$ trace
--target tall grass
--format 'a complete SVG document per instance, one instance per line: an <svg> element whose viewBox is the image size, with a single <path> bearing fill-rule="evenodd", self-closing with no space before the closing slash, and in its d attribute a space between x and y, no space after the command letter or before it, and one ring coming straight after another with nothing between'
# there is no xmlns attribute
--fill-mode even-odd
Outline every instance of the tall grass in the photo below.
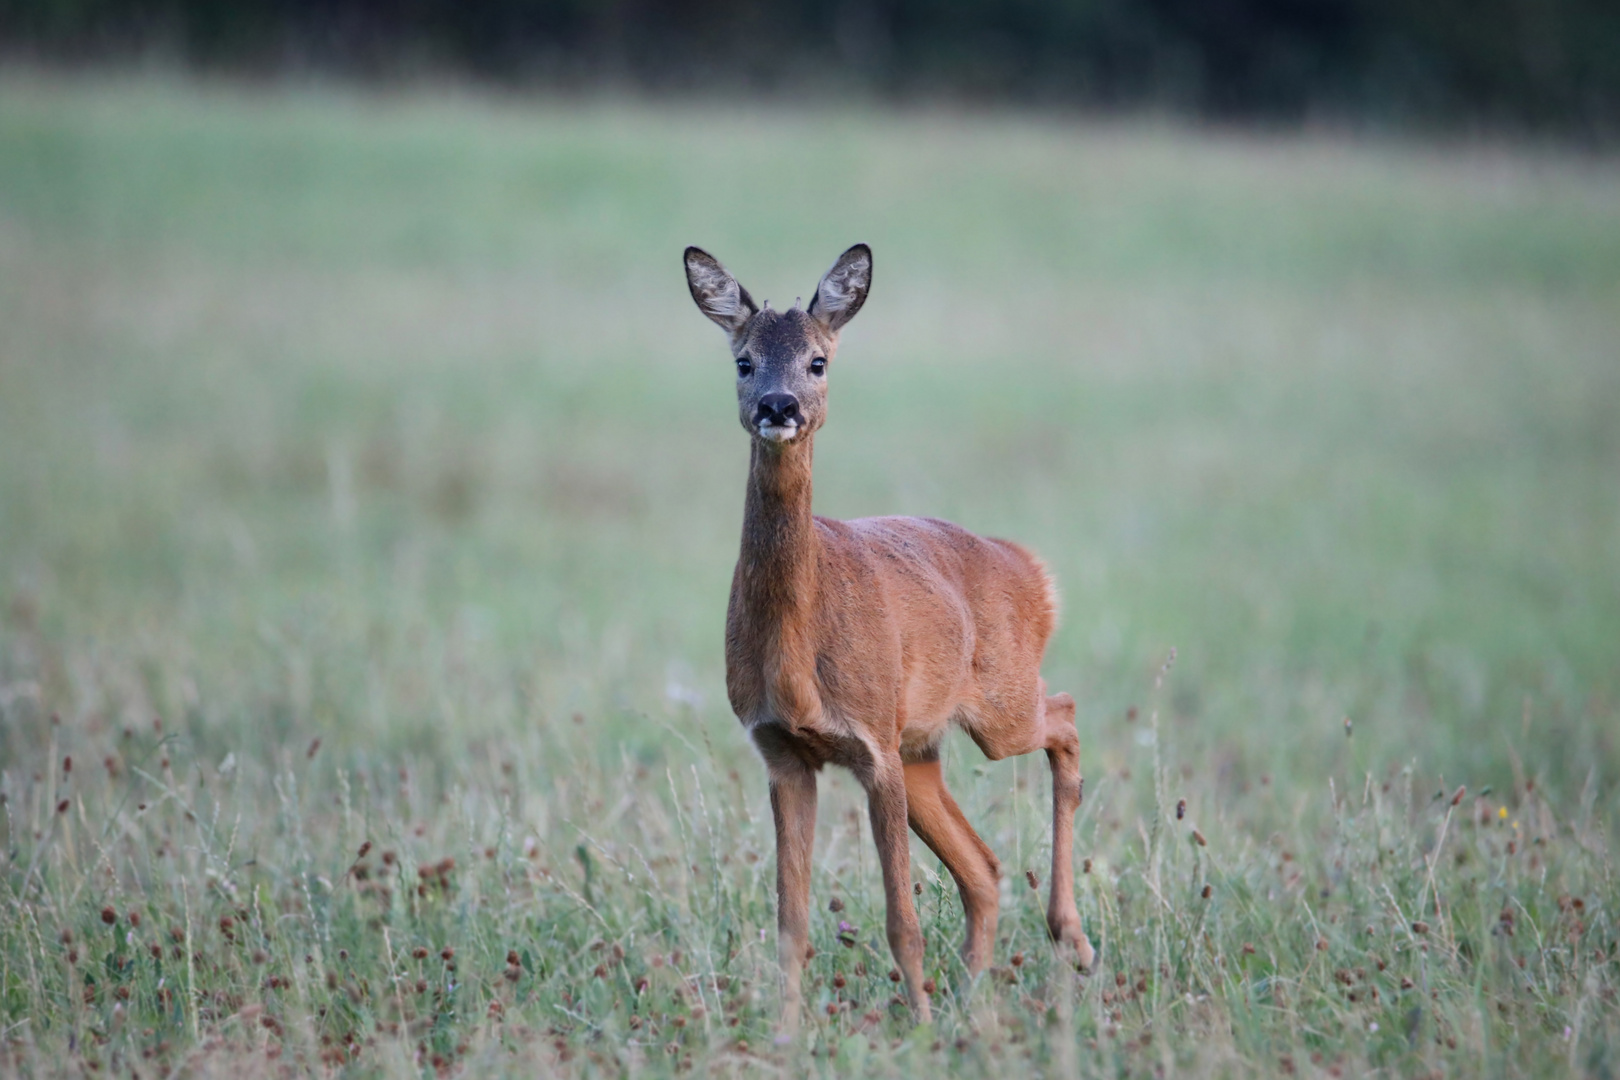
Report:
<svg viewBox="0 0 1620 1080"><path fill-rule="evenodd" d="M1616 1067L1616 811L1620 521L1620 175L1611 163L1507 148L1368 145L1022 118L771 112L10 77L0 86L0 890L0 1061L8 1073L742 1073L1602 1075ZM1039 549L1064 587L1066 614L1045 674L1079 699L1086 795L1077 830L1081 908L1102 966L1084 979L1055 962L1026 873L1049 865L1045 763L993 762L952 741L947 777L1007 870L995 970L969 986L955 957L962 912L948 877L920 845L913 854L938 1019L919 1030L894 1003L877 867L851 778L823 780L805 1040L776 1045L771 833L763 774L725 704L719 644L747 461L721 342L685 296L677 255L698 241L780 306L857 238L876 250L874 297L846 335L816 465L820 513L932 513Z"/></svg>

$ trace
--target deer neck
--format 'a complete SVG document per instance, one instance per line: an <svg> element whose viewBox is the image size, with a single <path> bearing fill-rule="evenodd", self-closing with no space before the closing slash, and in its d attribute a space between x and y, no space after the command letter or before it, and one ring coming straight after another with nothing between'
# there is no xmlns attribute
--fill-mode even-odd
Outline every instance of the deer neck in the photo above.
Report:
<svg viewBox="0 0 1620 1080"><path fill-rule="evenodd" d="M812 436L807 436L784 445L771 445L753 439L738 576L743 611L753 625L769 637L781 638L806 628L815 593L818 543L812 512Z"/></svg>
<svg viewBox="0 0 1620 1080"><path fill-rule="evenodd" d="M815 653L811 628L817 588L816 573L820 544L812 513L812 443L809 435L786 445L769 445L754 439L746 498L742 544L735 578L727 638L727 684L733 707L746 723L770 717L792 729L815 726L822 712L815 674Z"/></svg>

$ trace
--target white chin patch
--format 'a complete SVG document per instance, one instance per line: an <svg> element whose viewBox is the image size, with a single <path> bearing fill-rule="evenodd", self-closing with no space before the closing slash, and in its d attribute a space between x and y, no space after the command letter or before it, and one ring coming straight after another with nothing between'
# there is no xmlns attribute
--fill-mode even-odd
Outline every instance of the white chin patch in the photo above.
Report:
<svg viewBox="0 0 1620 1080"><path fill-rule="evenodd" d="M762 424L758 426L759 435L768 441L777 442L785 442L791 440L799 430L798 425Z"/></svg>

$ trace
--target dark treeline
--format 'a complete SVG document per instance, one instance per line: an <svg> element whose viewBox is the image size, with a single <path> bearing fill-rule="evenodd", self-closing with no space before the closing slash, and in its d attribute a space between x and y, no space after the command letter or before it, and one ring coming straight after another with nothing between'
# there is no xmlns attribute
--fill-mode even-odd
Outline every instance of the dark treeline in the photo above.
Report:
<svg viewBox="0 0 1620 1080"><path fill-rule="evenodd" d="M579 85L603 81L654 89L782 91L821 87L894 97L942 96L1119 107L1165 107L1202 116L1289 119L1323 115L1400 122L1485 122L1612 137L1620 121L1620 3L1615 0L792 0L780 4L752 0L0 0L0 55L56 62L120 60L156 55L198 68L273 72L309 70L378 77L444 72L505 80Z"/></svg>

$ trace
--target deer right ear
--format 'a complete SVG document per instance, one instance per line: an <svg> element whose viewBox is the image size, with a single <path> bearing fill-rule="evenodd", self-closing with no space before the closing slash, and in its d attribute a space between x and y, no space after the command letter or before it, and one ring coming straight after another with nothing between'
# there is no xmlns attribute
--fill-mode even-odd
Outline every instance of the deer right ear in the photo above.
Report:
<svg viewBox="0 0 1620 1080"><path fill-rule="evenodd" d="M750 295L716 259L697 247L688 247L685 252L684 261L689 288L694 301L702 312L734 338L740 334L757 309Z"/></svg>
<svg viewBox="0 0 1620 1080"><path fill-rule="evenodd" d="M861 243L853 246L844 252L820 281L807 312L820 319L835 334L864 306L870 288L872 273L872 253L868 245Z"/></svg>

